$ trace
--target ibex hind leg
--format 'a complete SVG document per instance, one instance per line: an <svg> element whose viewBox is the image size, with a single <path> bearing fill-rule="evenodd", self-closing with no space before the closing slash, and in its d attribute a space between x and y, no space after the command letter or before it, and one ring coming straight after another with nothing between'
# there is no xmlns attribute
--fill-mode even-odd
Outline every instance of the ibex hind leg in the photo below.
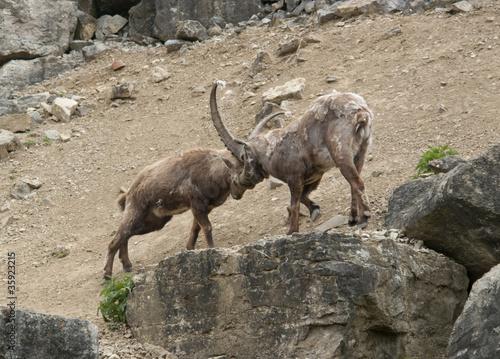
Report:
<svg viewBox="0 0 500 359"><path fill-rule="evenodd" d="M368 219L371 215L370 211L368 198L365 192L364 183L355 167L353 163L344 163L336 162L340 163L339 168L344 177L349 183L351 187L351 215L348 224L351 226L357 225L357 228L366 228Z"/></svg>
<svg viewBox="0 0 500 359"><path fill-rule="evenodd" d="M308 195L314 190L318 187L319 184L321 179L319 180L304 186L304 188L301 197L301 203L302 203L308 208L312 222L317 222L315 221L319 220L323 213L320 209L320 206L309 199Z"/></svg>

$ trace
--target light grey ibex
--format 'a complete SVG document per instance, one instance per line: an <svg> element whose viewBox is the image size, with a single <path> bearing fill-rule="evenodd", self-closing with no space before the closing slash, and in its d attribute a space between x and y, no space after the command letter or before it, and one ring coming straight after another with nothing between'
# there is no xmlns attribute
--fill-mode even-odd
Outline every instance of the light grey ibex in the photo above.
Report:
<svg viewBox="0 0 500 359"><path fill-rule="evenodd" d="M222 120L217 107L216 96L217 82L212 87L210 102L212 120L224 144L236 158L242 158L242 153L246 152L251 170L251 182L256 183L270 176L274 176L288 184L291 193L290 212L290 226L288 234L299 231L299 207L301 202L309 208L311 220L317 220L322 214L318 205L309 199L308 195L317 188L324 173L336 165L351 187L351 214L348 225L363 228L367 226L367 220L371 216L368 197L365 192L364 183L360 175L372 138L371 126L373 114L362 97L356 94L335 92L322 96L296 121L281 129L277 129L257 135L245 142L235 138L227 128Z"/></svg>
<svg viewBox="0 0 500 359"><path fill-rule="evenodd" d="M186 248L189 250L194 249L200 230L203 230L208 247L213 249L212 227L208 217L211 210L223 204L230 194L235 199L240 199L246 190L254 188L256 182L252 182L252 169L249 165L243 151L237 160L227 149L219 150L198 148L175 154L146 167L139 173L127 192L119 196L118 201L119 207L124 213L123 218L115 235L108 247L106 263L104 269L104 279L109 278L112 274L114 258L117 251L125 271L132 271L132 265L128 253L128 242L131 236L145 234L162 229L174 216L191 209L194 217L191 232ZM259 133L267 121L284 112L278 112L268 116L254 129L253 134Z"/></svg>

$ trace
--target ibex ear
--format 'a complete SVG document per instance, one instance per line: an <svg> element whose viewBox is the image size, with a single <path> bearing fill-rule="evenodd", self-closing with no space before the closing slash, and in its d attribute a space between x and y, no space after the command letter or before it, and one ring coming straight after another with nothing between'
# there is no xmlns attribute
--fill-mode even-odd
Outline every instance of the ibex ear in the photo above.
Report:
<svg viewBox="0 0 500 359"><path fill-rule="evenodd" d="M239 160L244 163L245 162L246 162L248 158L247 151L248 144L244 141L237 139L235 139L235 142L241 145L242 145L242 151L240 151L239 158L240 156Z"/></svg>
<svg viewBox="0 0 500 359"><path fill-rule="evenodd" d="M229 161L221 157L224 162L229 169L231 170L235 169L234 168L233 164Z"/></svg>

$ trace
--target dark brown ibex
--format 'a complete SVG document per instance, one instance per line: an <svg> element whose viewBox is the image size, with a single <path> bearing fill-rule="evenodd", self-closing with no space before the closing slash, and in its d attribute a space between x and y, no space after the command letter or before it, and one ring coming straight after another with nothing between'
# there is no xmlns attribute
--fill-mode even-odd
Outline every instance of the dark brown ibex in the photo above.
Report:
<svg viewBox="0 0 500 359"><path fill-rule="evenodd" d="M128 255L128 241L132 236L145 234L162 229L174 216L191 209L194 218L190 235L186 248L190 250L194 248L200 229L203 230L208 248L214 248L211 224L207 216L213 208L220 206L224 203L230 194L235 199L241 199L246 190L254 188L255 183L250 180L252 176L251 168L245 158L245 152L240 153L242 157L236 159L228 150L198 149L193 149L179 154L175 154L144 168L138 175L126 193L122 194L118 199L119 208L125 213L113 240L109 243L106 263L104 269L104 279L109 278L112 274L113 263L117 250L125 271L132 271L132 264ZM261 131L264 123L282 112L277 112L267 117L253 132Z"/></svg>
<svg viewBox="0 0 500 359"><path fill-rule="evenodd" d="M324 173L336 165L351 187L351 214L349 225L364 229L367 225L367 219L371 216L368 197L365 192L364 183L360 175L371 140L371 125L373 114L362 97L356 94L335 92L322 96L296 121L281 129L277 129L257 135L246 142L236 139L227 128L221 118L217 107L216 96L217 82L212 89L210 100L212 120L223 142L235 157L242 159L242 154L246 151L252 175L250 179L254 184L272 175L288 184L291 193L289 234L299 231L299 207L301 202L309 208L311 220L317 220L322 214L318 205L309 199L308 195L317 188Z"/></svg>

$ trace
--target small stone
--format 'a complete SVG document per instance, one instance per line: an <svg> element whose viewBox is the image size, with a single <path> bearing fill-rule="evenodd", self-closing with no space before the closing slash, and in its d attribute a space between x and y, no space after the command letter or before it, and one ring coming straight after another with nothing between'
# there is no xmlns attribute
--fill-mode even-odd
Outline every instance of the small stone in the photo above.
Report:
<svg viewBox="0 0 500 359"><path fill-rule="evenodd" d="M59 131L55 130L48 130L44 132L44 137L45 137L51 140L58 140L60 139L60 135Z"/></svg>
<svg viewBox="0 0 500 359"><path fill-rule="evenodd" d="M474 10L474 8L472 4L467 1L460 1L451 5L450 13L459 13L470 12Z"/></svg>
<svg viewBox="0 0 500 359"><path fill-rule="evenodd" d="M62 142L66 142L70 141L71 137L71 135L67 134L60 134L60 139Z"/></svg>
<svg viewBox="0 0 500 359"><path fill-rule="evenodd" d="M402 34L402 29L401 25L396 25L398 26L395 26L386 31L385 34L386 38L394 36L400 34Z"/></svg>
<svg viewBox="0 0 500 359"><path fill-rule="evenodd" d="M170 78L171 74L168 72L166 68L160 66L156 66L153 68L152 79L154 83L159 83Z"/></svg>
<svg viewBox="0 0 500 359"><path fill-rule="evenodd" d="M340 81L342 78L343 77L335 76L327 76L326 80L328 84L329 83L332 83Z"/></svg>
<svg viewBox="0 0 500 359"><path fill-rule="evenodd" d="M115 71L120 69L124 67L125 65L122 60L119 60L115 61L112 65L112 67Z"/></svg>
<svg viewBox="0 0 500 359"><path fill-rule="evenodd" d="M336 215L315 228L314 230L317 231L322 231L322 232L335 228L342 226L348 223L348 216Z"/></svg>
<svg viewBox="0 0 500 359"><path fill-rule="evenodd" d="M52 114L56 116L60 121L66 122L70 120L72 114L75 112L78 105L78 102L74 100L66 98L56 98L53 103L51 110Z"/></svg>
<svg viewBox="0 0 500 359"><path fill-rule="evenodd" d="M212 37L217 36L222 34L222 28L216 24L210 28L208 34Z"/></svg>
<svg viewBox="0 0 500 359"><path fill-rule="evenodd" d="M197 87L199 88L193 88L192 92L196 94L202 94L206 92L206 89L202 87Z"/></svg>
<svg viewBox="0 0 500 359"><path fill-rule="evenodd" d="M23 179L23 182L27 184L30 188L34 189L38 189L44 184L37 178L33 179Z"/></svg>
<svg viewBox="0 0 500 359"><path fill-rule="evenodd" d="M186 20L180 21L177 25L177 30L175 36L177 39L191 41L201 41L205 40L207 36L207 32L201 23L195 20Z"/></svg>
<svg viewBox="0 0 500 359"><path fill-rule="evenodd" d="M280 103L285 100L294 99L302 99L304 95L304 88L306 80L303 78L297 78L288 82L281 86L270 89L263 93L262 98L263 102L267 101L279 104Z"/></svg>
<svg viewBox="0 0 500 359"><path fill-rule="evenodd" d="M32 191L31 187L26 183L22 181L19 181L15 183L14 188L11 192L11 197L15 199L26 199L31 195Z"/></svg>
<svg viewBox="0 0 500 359"><path fill-rule="evenodd" d="M1 208L0 206L0 213L3 213L9 210L10 210L10 203L9 202L5 203Z"/></svg>
<svg viewBox="0 0 500 359"><path fill-rule="evenodd" d="M178 51L183 47L181 46L186 46L191 43L190 42L182 40L167 40L164 44L167 50L167 52L173 52Z"/></svg>
<svg viewBox="0 0 500 359"><path fill-rule="evenodd" d="M111 92L110 98L112 99L127 98L131 98L133 93L134 88L132 84L130 83L123 83L125 84L117 85L112 87Z"/></svg>

